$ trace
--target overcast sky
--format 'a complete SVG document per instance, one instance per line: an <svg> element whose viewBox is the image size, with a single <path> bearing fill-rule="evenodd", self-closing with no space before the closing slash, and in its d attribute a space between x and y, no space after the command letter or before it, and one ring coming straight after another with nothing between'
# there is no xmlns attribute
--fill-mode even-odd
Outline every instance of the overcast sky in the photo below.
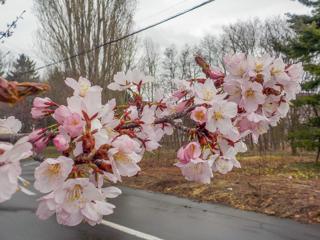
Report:
<svg viewBox="0 0 320 240"><path fill-rule="evenodd" d="M288 12L300 14L309 12L309 9L300 4L296 1L288 0L217 0L201 8L141 34L140 37L146 37L151 38L158 43L159 47L163 48L173 43L179 47L187 44L192 44L198 41L203 36L208 33L217 34L221 33L222 26L240 20L244 20L256 17L264 19L272 16L283 15ZM16 30L13 36L0 45L1 51L11 51L15 56L19 53L25 53L33 58L38 60L36 48L35 33L38 25L37 20L34 15L32 0L7 0L6 4L0 7L0 30L5 29L7 23L12 20L24 10L26 10L23 20L20 21ZM174 14L180 11L191 7L204 1L205 0L138 0L137 12L135 16L136 28L142 27ZM37 64L41 64L40 60Z"/></svg>

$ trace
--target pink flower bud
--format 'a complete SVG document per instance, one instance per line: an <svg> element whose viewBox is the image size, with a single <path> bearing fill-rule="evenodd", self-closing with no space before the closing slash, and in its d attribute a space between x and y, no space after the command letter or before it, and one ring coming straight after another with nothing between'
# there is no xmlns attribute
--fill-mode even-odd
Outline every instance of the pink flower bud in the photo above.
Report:
<svg viewBox="0 0 320 240"><path fill-rule="evenodd" d="M45 98L36 97L33 102L33 107L38 108L47 108L47 107L52 105L53 103L51 99L47 97Z"/></svg>
<svg viewBox="0 0 320 240"><path fill-rule="evenodd" d="M37 153L39 153L43 151L47 146L50 138L46 136L42 137L33 143L34 151Z"/></svg>
<svg viewBox="0 0 320 240"><path fill-rule="evenodd" d="M53 142L56 148L59 152L62 152L68 149L69 147L69 142L67 138L66 140L66 137L61 134L58 134L53 140Z"/></svg>
<svg viewBox="0 0 320 240"><path fill-rule="evenodd" d="M186 91L184 90L179 90L175 91L172 95L172 96L177 98L179 100L185 96L186 95Z"/></svg>
<svg viewBox="0 0 320 240"><path fill-rule="evenodd" d="M69 137L76 137L80 135L82 133L83 129L84 123L82 120L80 115L76 113L73 113L65 119L63 125L64 130L71 136Z"/></svg>
<svg viewBox="0 0 320 240"><path fill-rule="evenodd" d="M28 137L29 137L29 141L32 143L40 139L46 131L46 129L44 128L39 128L41 129L37 129L31 132Z"/></svg>
<svg viewBox="0 0 320 240"><path fill-rule="evenodd" d="M32 117L35 119L40 119L53 113L53 109L52 111L49 107L55 105L57 105L51 101L52 100L48 98L44 98L36 97L33 102L33 106L31 110Z"/></svg>

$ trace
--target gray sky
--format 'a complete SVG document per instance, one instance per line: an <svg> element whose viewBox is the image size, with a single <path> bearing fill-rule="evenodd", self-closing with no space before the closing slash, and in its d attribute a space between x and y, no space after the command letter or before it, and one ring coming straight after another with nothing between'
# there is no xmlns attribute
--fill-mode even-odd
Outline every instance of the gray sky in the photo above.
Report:
<svg viewBox="0 0 320 240"><path fill-rule="evenodd" d="M193 44L206 34L220 34L223 25L236 22L238 20L244 20L256 17L264 19L272 16L283 15L288 12L300 14L309 12L309 9L300 4L295 1L289 0L217 0L209 4L188 14L157 27L149 30L139 35L141 37L145 37L152 38L162 48L166 47L173 43L179 47L187 44ZM24 19L20 21L16 30L13 36L0 45L0 49L4 51L11 51L13 55L24 52L34 59L39 59L37 53L37 45L35 39L35 34L38 24L33 11L33 0L7 0L6 4L0 7L0 29L5 29L7 23L12 20L24 10L28 11L24 14ZM137 12L135 18L136 28L148 25L166 17L170 16L181 10L189 8L204 1L205 0L138 0Z"/></svg>

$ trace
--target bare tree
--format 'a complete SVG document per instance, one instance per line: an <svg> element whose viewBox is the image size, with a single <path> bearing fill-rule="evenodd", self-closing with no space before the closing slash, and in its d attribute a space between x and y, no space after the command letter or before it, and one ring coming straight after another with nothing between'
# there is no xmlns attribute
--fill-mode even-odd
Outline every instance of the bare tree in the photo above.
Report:
<svg viewBox="0 0 320 240"><path fill-rule="evenodd" d="M87 77L105 89L115 73L124 67L128 69L132 59L135 38L131 38L99 48L96 48L97 45L116 39L125 35L131 31L133 24L133 16L136 5L136 0L94 0L90 1L82 0L35 0L35 7L40 24L40 28L38 34L41 46L41 51L48 61L64 59L89 49L95 49L89 53L81 55L67 60L62 63L63 70L70 76L77 77L80 75ZM104 93L110 97L111 92Z"/></svg>
<svg viewBox="0 0 320 240"><path fill-rule="evenodd" d="M175 45L171 45L171 46L166 48L163 54L162 63L162 73L161 71L162 87L166 90L171 91L173 90L175 86L174 85L173 80L177 78L178 62L177 58L178 56L178 52Z"/></svg>
<svg viewBox="0 0 320 240"><path fill-rule="evenodd" d="M139 66L140 70L144 72L146 74L154 77L155 78L155 82L148 83L145 87L145 93L150 101L151 100L153 99L155 94L155 88L159 86L158 78L160 63L160 54L159 47L152 39L148 38L143 40L143 52L139 62L140 62Z"/></svg>
<svg viewBox="0 0 320 240"><path fill-rule="evenodd" d="M195 56L200 54L200 50L197 46L191 47L189 45L185 45L181 50L178 56L178 69L179 79L190 79L198 77L201 71L199 67L197 65L195 61Z"/></svg>

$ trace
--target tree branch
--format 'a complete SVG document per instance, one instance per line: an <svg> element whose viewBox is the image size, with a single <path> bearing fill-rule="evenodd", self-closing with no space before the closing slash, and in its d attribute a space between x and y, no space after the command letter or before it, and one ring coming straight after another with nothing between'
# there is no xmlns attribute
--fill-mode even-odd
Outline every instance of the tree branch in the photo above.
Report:
<svg viewBox="0 0 320 240"><path fill-rule="evenodd" d="M174 126L178 126L177 125L172 123L174 123L174 120L183 118L184 117L192 111L197 107L201 105L193 105L185 110L185 111L177 113L172 114L168 116L166 116L162 118L156 119L154 122L154 124L168 123ZM140 126L139 124L135 123L129 123L120 127L120 129L130 129L135 128ZM180 127L181 129L181 126Z"/></svg>

